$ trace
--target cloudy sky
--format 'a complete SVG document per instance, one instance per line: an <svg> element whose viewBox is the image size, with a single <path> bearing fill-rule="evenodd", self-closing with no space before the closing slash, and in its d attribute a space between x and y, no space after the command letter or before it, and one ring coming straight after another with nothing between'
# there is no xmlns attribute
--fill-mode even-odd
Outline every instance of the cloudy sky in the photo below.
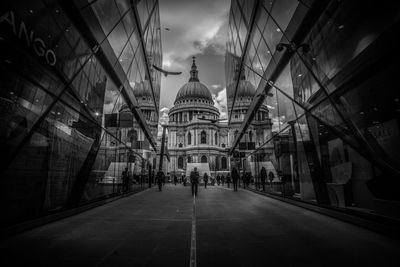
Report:
<svg viewBox="0 0 400 267"><path fill-rule="evenodd" d="M179 88L188 81L191 64L192 60L192 56L196 56L196 62L199 72L199 80L208 87L213 95L215 104L220 110L222 117L226 117L226 98L224 64L224 56L228 17L230 5L230 0L160 0L160 16L162 32L163 64L163 68L167 70L178 71L182 71L182 75L162 77L161 92L160 117L163 123L167 118L166 114L172 106Z"/></svg>

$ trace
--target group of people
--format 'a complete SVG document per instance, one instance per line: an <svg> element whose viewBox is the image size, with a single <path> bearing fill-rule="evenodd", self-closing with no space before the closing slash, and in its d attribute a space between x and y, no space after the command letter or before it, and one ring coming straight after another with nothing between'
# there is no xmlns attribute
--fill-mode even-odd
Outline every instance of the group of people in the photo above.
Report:
<svg viewBox="0 0 400 267"><path fill-rule="evenodd" d="M223 175L220 176L219 173L216 178L217 184L218 185L220 185L222 183L223 186L225 183L225 182L229 183L231 182L230 179L229 173L225 179L225 176Z"/></svg>
<svg viewBox="0 0 400 267"><path fill-rule="evenodd" d="M216 180L218 185L222 184L223 186L226 181L228 189L230 186L231 181L232 183L234 192L238 190L238 184L240 177L240 173L236 168L232 168L231 174L227 174L226 178L222 175L217 175ZM200 175L196 167L190 172L190 181L191 185L192 195L196 196L198 191L198 185L200 181ZM165 184L165 176L162 171L158 171L156 176L156 180L158 185L159 191L162 191L162 185ZM260 172L260 178L263 191L265 191L265 185L267 178L267 171L263 166ZM250 183L251 179L250 173L245 173L242 178L244 188L248 187ZM204 173L203 178L204 183L204 187L207 188L207 185L210 178L207 173ZM181 178L181 181L185 187L188 180L184 174ZM272 172L269 173L268 178L272 184L274 176ZM173 179L175 186L178 182L178 178L174 174Z"/></svg>

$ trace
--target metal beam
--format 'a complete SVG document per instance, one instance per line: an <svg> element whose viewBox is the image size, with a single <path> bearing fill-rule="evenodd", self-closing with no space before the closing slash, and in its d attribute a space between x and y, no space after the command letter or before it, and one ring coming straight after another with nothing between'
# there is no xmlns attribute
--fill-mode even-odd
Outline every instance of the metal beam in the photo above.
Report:
<svg viewBox="0 0 400 267"><path fill-rule="evenodd" d="M164 152L165 148L165 141L166 129L166 125L162 125L163 129L161 145L160 159L159 164L159 171L162 171L163 161Z"/></svg>
<svg viewBox="0 0 400 267"><path fill-rule="evenodd" d="M144 56L145 65L145 69L148 79L149 77L149 82L152 94L152 96L156 111L155 113L157 117L157 120L159 117L159 109L158 104L155 97L153 84L151 75L149 65L147 54L146 47L144 40L143 31L139 18L138 12L136 6L136 4L131 0L131 4L137 26L139 37L141 49ZM157 4L158 6L158 1L156 1L154 5L153 9L153 11ZM153 12L149 15L149 21L150 19Z"/></svg>
<svg viewBox="0 0 400 267"><path fill-rule="evenodd" d="M238 135L234 141L228 154L232 154L246 130L247 130L253 120L256 113L264 101L266 96L269 92L280 75L290 61L295 52L291 49L286 49L282 52L276 51L273 56L276 60L276 64L269 64L264 73L252 102L248 110L243 122L240 127ZM330 1L315 1L308 10L301 5L297 8L293 17L285 32L287 38L292 41L290 43L297 46L302 43Z"/></svg>
<svg viewBox="0 0 400 267"><path fill-rule="evenodd" d="M229 113L229 106L228 109L229 115L228 124L230 124L232 116L232 113L235 103L237 91L238 86L240 82L240 78L242 74L243 70L245 56L246 56L249 45L249 43L251 39L257 14L259 14L260 4L261 6L261 1L257 0L253 7L250 23L247 34L244 47L242 53L242 54L239 71L238 76L235 87L233 98L232 101L231 110Z"/></svg>
<svg viewBox="0 0 400 267"><path fill-rule="evenodd" d="M92 49L93 53L95 53L97 58L101 63L102 67L104 68L111 79L116 84L117 88L121 88L121 93L124 97L133 115L155 151L157 151L156 143L146 122L143 116L138 103L128 82L124 78L126 75L119 64L116 59L117 64L114 66L111 64L112 58L115 54L111 55L105 52L104 47L110 48L106 50L113 51L104 34L104 40L97 40L97 39L93 31L102 32L102 29L92 9L88 8L83 11L79 9L75 1L72 2L67 0L59 0L60 5L69 18L81 34L81 35ZM81 15L84 11L85 16Z"/></svg>

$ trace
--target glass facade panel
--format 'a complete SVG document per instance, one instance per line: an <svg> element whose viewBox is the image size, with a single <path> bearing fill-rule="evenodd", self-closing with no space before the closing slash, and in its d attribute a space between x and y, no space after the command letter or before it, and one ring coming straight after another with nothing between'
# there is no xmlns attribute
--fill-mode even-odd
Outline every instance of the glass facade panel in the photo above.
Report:
<svg viewBox="0 0 400 267"><path fill-rule="evenodd" d="M111 32L119 20L121 16L115 3L113 0L109 1L110 0L99 0L101 1L96 1L92 4L91 5L97 17L99 22L100 22L104 32L106 36L107 35Z"/></svg>
<svg viewBox="0 0 400 267"><path fill-rule="evenodd" d="M152 88L156 89L155 102L159 103L159 73L153 73L152 80L146 76L145 67L151 59L161 65L162 57L160 32L155 30L159 25L158 1L148 1L153 8L149 51L140 50L140 43L145 43L138 34L135 16L138 12L134 10L129 1L93 1L90 5L76 6L78 13L72 14L70 8L64 8L64 2L56 2L44 5L44 1L34 0L30 1L5 1L0 24L1 41L0 82L3 88L0 93L1 112L0 116L1 154L0 204L3 211L2 228L106 198L143 189L148 182L150 165L156 155L145 132L155 140L158 118L157 107L152 97ZM144 109L130 109L136 103ZM98 43L99 47L89 47L88 43ZM140 123L135 119L134 112L137 118L146 117ZM77 19L87 24L76 23ZM141 1L147 8L147 1ZM136 88L136 83L144 86ZM138 125L151 125L142 128ZM76 5L72 2L67 5Z"/></svg>
<svg viewBox="0 0 400 267"><path fill-rule="evenodd" d="M240 31L239 27L241 12L237 12L242 6L233 0L229 22L231 26L227 36L226 69L228 108L231 126L241 121L242 138L236 141L236 150L231 150L233 163L242 167L242 175L250 169L251 175L249 186L255 189L294 199L300 199L353 214L400 218L400 168L399 125L398 114L400 99L398 94L396 78L399 74L396 55L389 51L395 50L393 38L398 32L397 24L400 12L399 4L392 2L380 5L358 1L347 2L329 1L313 25L301 28L301 22L311 7L303 1L289 1L263 1L261 10L257 8L255 26L247 34L252 37L251 46L241 54L234 55L232 48ZM270 125L270 130L258 137L255 147L249 146L250 130L264 118L268 120L261 125ZM275 50L278 43L289 44L296 31L303 32L305 41L297 47L286 46L280 51ZM245 80L256 87L256 94L250 96L250 104L244 104L242 86ZM275 71L279 75L271 81L269 75ZM294 52L286 60L282 55ZM241 62L245 66L239 76ZM361 5L366 13L358 11ZM241 132L232 135L235 140Z"/></svg>

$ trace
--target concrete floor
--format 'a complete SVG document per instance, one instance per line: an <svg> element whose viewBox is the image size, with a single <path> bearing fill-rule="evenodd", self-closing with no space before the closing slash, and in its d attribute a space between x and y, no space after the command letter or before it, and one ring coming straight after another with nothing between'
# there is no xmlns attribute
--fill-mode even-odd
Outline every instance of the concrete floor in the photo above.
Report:
<svg viewBox="0 0 400 267"><path fill-rule="evenodd" d="M365 229L276 200L246 191L241 190L237 192L221 187L209 187L205 189L201 187L196 202L196 228L197 266L399 266L400 243ZM167 185L163 192L159 192L154 188L56 222L43 226L7 239L0 242L0 266L17 266L21 265L52 266L189 266L190 255L193 202L190 192L190 187Z"/></svg>

